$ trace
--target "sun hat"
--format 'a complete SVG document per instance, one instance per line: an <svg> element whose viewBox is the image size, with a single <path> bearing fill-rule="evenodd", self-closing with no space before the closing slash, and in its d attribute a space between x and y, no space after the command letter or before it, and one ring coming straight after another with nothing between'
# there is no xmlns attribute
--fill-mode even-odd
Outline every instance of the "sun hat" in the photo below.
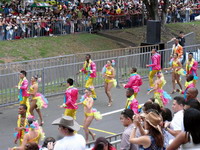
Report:
<svg viewBox="0 0 200 150"><path fill-rule="evenodd" d="M64 127L69 128L75 131L78 131L80 128L80 126L72 117L68 116L64 116L62 117L57 119L52 122L52 125L60 125Z"/></svg>
<svg viewBox="0 0 200 150"><path fill-rule="evenodd" d="M153 112L149 112L149 113L145 115L145 119L151 126L157 130L162 134L162 133L161 129L160 124L162 120L161 116Z"/></svg>

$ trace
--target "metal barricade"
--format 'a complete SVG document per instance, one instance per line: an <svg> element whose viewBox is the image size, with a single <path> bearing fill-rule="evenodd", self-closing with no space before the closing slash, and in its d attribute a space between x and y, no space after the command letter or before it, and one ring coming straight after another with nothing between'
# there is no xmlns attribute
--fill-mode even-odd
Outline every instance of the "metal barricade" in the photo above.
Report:
<svg viewBox="0 0 200 150"><path fill-rule="evenodd" d="M56 66L51 66L38 69L35 69L27 71L27 78L30 82L30 80L33 75L37 75L42 78L42 82L39 83L39 91L46 96L53 96L63 94L66 88L66 78L73 78L75 81L75 85L81 92L84 88L85 84L85 75L83 74L75 75L82 67L84 62L76 62L78 63L73 63L60 65ZM136 67L138 71L137 71L143 78L147 77L149 70L145 65L150 63L151 52L145 52L147 53L130 54L126 54L128 55L93 60L96 64L97 70L97 76L94 80L94 85L97 89L97 87L103 87L104 81L102 74L102 67L106 64L108 60L115 60L116 64L114 67L116 71L116 78L118 85L123 82L127 81L128 77L129 77L129 73L132 67ZM19 73L11 73L9 74L0 75L0 106L4 106L12 104L17 103L18 89L13 87L18 84L19 78L18 80ZM170 57L171 53L171 49L167 49L163 50L158 51L160 52L162 58L161 60L162 68L170 67L169 66ZM185 47L186 53L193 52L195 59L200 63L200 45L194 45L192 46Z"/></svg>
<svg viewBox="0 0 200 150"><path fill-rule="evenodd" d="M153 45L151 46L147 46L133 47L117 49L108 50L91 52L84 53L80 53L68 55L59 56L46 58L42 58L33 60L31 60L16 62L1 64L0 65L0 74L7 74L11 73L18 72L21 70L27 70L25 71L31 70L44 68L45 67L62 65L66 64L70 64L78 62L82 62L85 58L85 55L89 53L93 56L92 57L93 60L98 59L102 59L112 57L127 55L129 55L137 53L142 53L148 51L149 51L154 48L157 49L159 48L159 45Z"/></svg>
<svg viewBox="0 0 200 150"><path fill-rule="evenodd" d="M121 133L114 135L105 137L109 143L110 143L117 149L121 148L120 147L121 140L122 136L122 133ZM90 148L89 149L93 147L94 147L95 141L94 141L87 143L86 148Z"/></svg>

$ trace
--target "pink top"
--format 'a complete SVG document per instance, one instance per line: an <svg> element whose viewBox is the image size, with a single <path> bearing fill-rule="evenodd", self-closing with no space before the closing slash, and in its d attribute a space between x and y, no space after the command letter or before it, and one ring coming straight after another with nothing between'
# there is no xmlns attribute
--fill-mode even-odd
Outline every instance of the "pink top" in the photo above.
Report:
<svg viewBox="0 0 200 150"><path fill-rule="evenodd" d="M134 112L134 113L138 114L139 113L138 110L138 105L139 105L138 101L134 98L131 103L130 106L130 110L131 108Z"/></svg>
<svg viewBox="0 0 200 150"><path fill-rule="evenodd" d="M28 80L25 78L21 84L20 89L22 89L22 96L25 97L29 97L29 94L27 93L28 91Z"/></svg>
<svg viewBox="0 0 200 150"><path fill-rule="evenodd" d="M90 70L90 76L91 78L95 78L96 76L96 65L92 60L90 63L90 68L91 72ZM83 67L80 71L86 74L87 74L87 71L85 67Z"/></svg>
<svg viewBox="0 0 200 150"><path fill-rule="evenodd" d="M123 87L126 88L132 88L134 91L134 93L138 93L140 90L140 86L143 84L141 76L136 73L133 74L132 73L128 81L128 83Z"/></svg>
<svg viewBox="0 0 200 150"><path fill-rule="evenodd" d="M76 105L75 104L78 98L78 89L72 86L68 88L67 89L65 93L66 99L66 104L65 102L66 107L64 108L69 109L78 109L78 106Z"/></svg>
<svg viewBox="0 0 200 150"><path fill-rule="evenodd" d="M157 53L155 53L155 54L151 56L151 58L152 64L151 64L147 66L152 67L152 70L161 70L161 55Z"/></svg>
<svg viewBox="0 0 200 150"><path fill-rule="evenodd" d="M190 70L186 72L188 73L186 74L190 74L194 75L194 73L197 77L198 64L197 60L196 62L195 60L194 63Z"/></svg>

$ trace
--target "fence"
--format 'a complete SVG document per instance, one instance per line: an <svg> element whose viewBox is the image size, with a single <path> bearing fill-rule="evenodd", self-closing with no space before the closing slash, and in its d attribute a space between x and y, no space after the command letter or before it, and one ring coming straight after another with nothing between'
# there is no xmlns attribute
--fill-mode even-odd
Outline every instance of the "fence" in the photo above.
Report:
<svg viewBox="0 0 200 150"><path fill-rule="evenodd" d="M30 80L32 76L36 74L42 76L42 81L39 85L40 87L39 91L43 93L46 96L53 96L63 94L66 88L66 79L70 77L76 81L75 86L79 88L80 92L84 89L85 77L83 74L76 75L80 68L82 68L83 62L79 62L77 63L65 64L63 65L46 67L39 69L29 70L28 73L27 79ZM143 78L147 76L149 71L145 64L149 64L151 53L146 51L146 53L142 53L113 57L95 60L94 61L97 67L97 76L94 81L95 87L102 87L104 82L101 73L102 67L106 64L107 60L115 59L116 63L116 79L118 84L127 81L129 74L130 68L134 67L138 68L138 72ZM0 75L0 106L11 105L9 104L17 103L17 99L18 91L14 86L18 83L19 80L18 73L9 73L11 74ZM166 49L160 51L162 58L162 67L168 67L168 64L171 52L171 49ZM200 62L200 44L196 45L185 47L185 51L194 52L194 58Z"/></svg>
<svg viewBox="0 0 200 150"><path fill-rule="evenodd" d="M23 38L28 38L44 36L60 35L64 35L69 34L76 32L88 32L100 30L107 30L120 28L121 29L125 27L129 27L142 26L142 21L143 15L141 14L134 14L132 15L117 15L103 16L105 15L94 16L86 18L73 20L67 19L60 19L44 20L38 21L37 19L35 20L31 20L27 22L22 21L23 23L13 25L7 24L9 25L5 24L0 28L0 40L11 40Z"/></svg>
<svg viewBox="0 0 200 150"><path fill-rule="evenodd" d="M105 137L109 143L110 143L117 149L121 148L120 147L120 144L122 136L122 133L119 133L119 134L106 137ZM89 143L85 146L90 149L91 148L93 147L95 142L93 141Z"/></svg>
<svg viewBox="0 0 200 150"><path fill-rule="evenodd" d="M0 74L6 74L18 72L21 70L29 70L40 69L46 67L62 65L66 64L70 64L78 62L82 62L85 58L85 55L88 53L79 53L75 54L60 56L45 58L38 59L25 61L17 62L10 63L0 64ZM159 45L152 45L152 46L132 47L117 49L100 51L90 52L91 55L93 60L99 59L103 59L105 58L121 56L125 55L129 55L137 53L141 53L149 51L154 48L157 49L159 49Z"/></svg>
<svg viewBox="0 0 200 150"><path fill-rule="evenodd" d="M185 46L194 45L196 44L196 34L193 32L191 32L185 35ZM169 49L167 48L172 48L173 44L175 43L174 40L172 40L168 41L165 45L166 48Z"/></svg>

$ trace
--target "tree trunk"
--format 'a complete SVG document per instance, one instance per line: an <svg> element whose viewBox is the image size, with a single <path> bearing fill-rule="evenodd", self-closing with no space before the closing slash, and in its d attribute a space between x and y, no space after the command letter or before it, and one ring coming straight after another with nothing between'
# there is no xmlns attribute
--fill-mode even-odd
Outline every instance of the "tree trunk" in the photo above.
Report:
<svg viewBox="0 0 200 150"><path fill-rule="evenodd" d="M158 1L156 0L143 0L144 5L145 4L148 14L147 14L149 19L154 20L159 20L158 9Z"/></svg>
<svg viewBox="0 0 200 150"><path fill-rule="evenodd" d="M161 21L162 25L166 23L167 12L169 5L169 0L163 0L164 2L164 4L162 8L161 17Z"/></svg>

